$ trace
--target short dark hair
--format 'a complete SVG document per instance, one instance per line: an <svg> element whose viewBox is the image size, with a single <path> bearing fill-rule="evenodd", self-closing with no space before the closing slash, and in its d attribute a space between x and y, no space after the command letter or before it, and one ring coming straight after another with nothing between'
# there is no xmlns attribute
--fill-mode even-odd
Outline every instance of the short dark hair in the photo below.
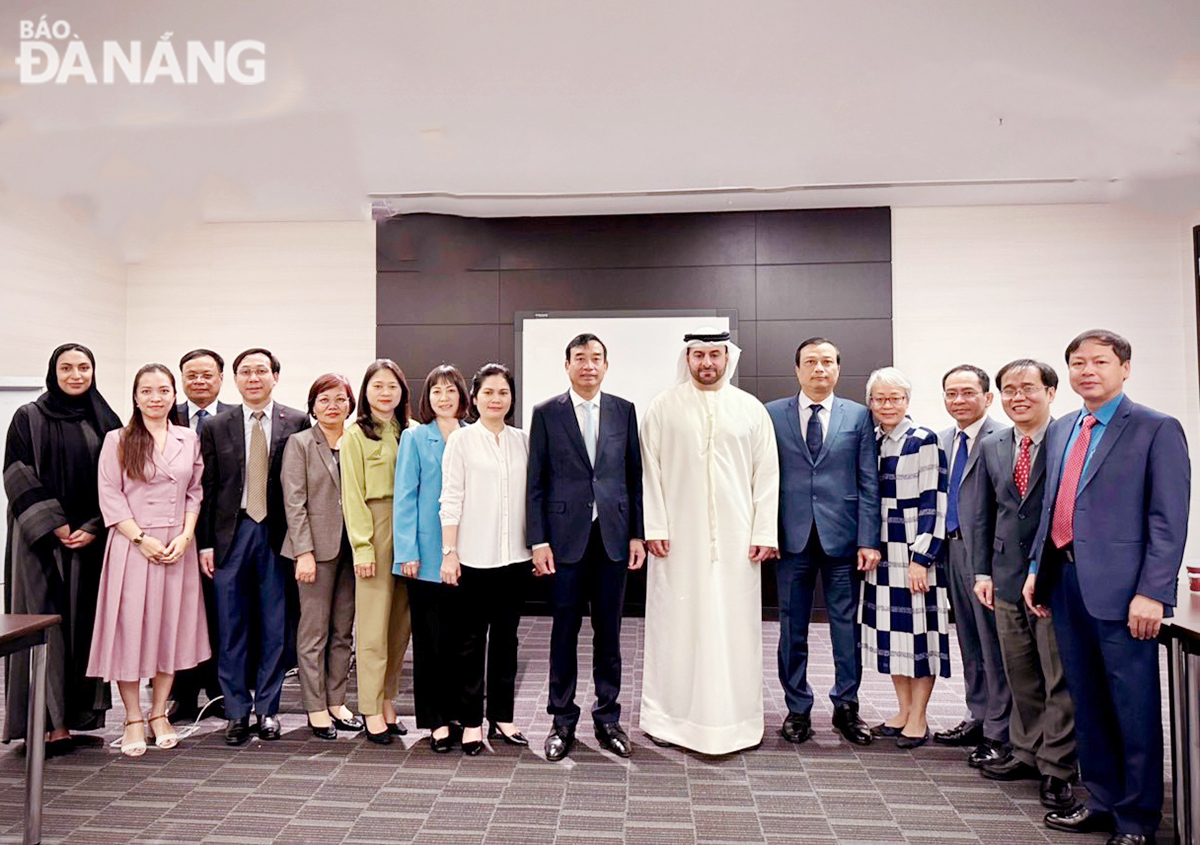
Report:
<svg viewBox="0 0 1200 845"><path fill-rule="evenodd" d="M469 404L468 389L464 377L457 367L443 363L432 369L424 382L416 416L417 420L423 424L428 424L436 418L436 413L432 407L430 397L432 388L441 382L453 385L458 390L459 400L456 417L461 420L466 416Z"/></svg>
<svg viewBox="0 0 1200 845"><path fill-rule="evenodd" d="M235 374L243 359L252 354L260 354L269 358L271 370L274 374L278 375L281 369L280 362L273 353L264 348L250 348L238 354L233 361L232 368Z"/></svg>
<svg viewBox="0 0 1200 845"><path fill-rule="evenodd" d="M837 362L840 366L840 349L831 341L823 337L812 337L802 341L796 349L795 358L796 367L800 365L802 351L805 347L823 344L828 344L834 347L836 352Z"/></svg>
<svg viewBox="0 0 1200 845"><path fill-rule="evenodd" d="M344 389L349 401L347 416L355 411L356 404L351 384L346 376L336 373L327 373L317 378L312 385L308 394L307 405L308 415L314 416L315 401L320 394L332 388L340 386Z"/></svg>
<svg viewBox="0 0 1200 845"><path fill-rule="evenodd" d="M942 382L942 388L945 389L946 382L950 375L960 372L967 372L976 375L980 382L983 393L989 393L991 384L990 378L984 370L974 365L966 364L961 364L952 368L943 375Z"/></svg>
<svg viewBox="0 0 1200 845"><path fill-rule="evenodd" d="M511 423L515 417L516 399L516 392L514 378L508 367L499 363L488 363L481 367L473 376L470 392L471 407L469 412L471 420L479 420L478 410L474 405L484 380L492 376L502 376L507 381L512 399L509 410L505 418L505 423Z"/></svg>
<svg viewBox="0 0 1200 845"><path fill-rule="evenodd" d="M1092 341L1110 347L1120 362L1124 364L1131 360L1131 344L1126 338L1114 332L1103 329L1092 329L1084 332L1075 337L1066 348L1065 359L1069 365L1070 358L1085 341Z"/></svg>
<svg viewBox="0 0 1200 845"><path fill-rule="evenodd" d="M224 368L224 361L221 355L210 349L198 348L188 352L182 356L179 363L179 367L182 373L184 365L192 360L202 357L212 357L217 366L218 372L223 372Z"/></svg>
<svg viewBox="0 0 1200 845"><path fill-rule="evenodd" d="M1047 388L1057 388L1059 381L1057 373L1049 364L1033 359L1017 359L1006 364L996 373L995 383L998 388L1003 389L1003 382L1004 376L1013 370L1032 368L1039 372L1043 386Z"/></svg>
<svg viewBox="0 0 1200 845"><path fill-rule="evenodd" d="M565 352L566 356L566 360L570 361L572 349L582 347L586 348L590 342L595 341L602 347L605 362L607 359L607 349L605 344L601 341L599 337L592 333L585 332L577 335L568 342Z"/></svg>
<svg viewBox="0 0 1200 845"><path fill-rule="evenodd" d="M380 440L380 434L376 429L373 415L367 396L367 389L373 377L382 369L386 369L397 379L401 393L401 397L394 413L401 434L406 429L410 416L410 396L406 378L401 368L392 359L378 358L369 365L363 379L359 396L357 422L360 429L367 438L374 441Z"/></svg>

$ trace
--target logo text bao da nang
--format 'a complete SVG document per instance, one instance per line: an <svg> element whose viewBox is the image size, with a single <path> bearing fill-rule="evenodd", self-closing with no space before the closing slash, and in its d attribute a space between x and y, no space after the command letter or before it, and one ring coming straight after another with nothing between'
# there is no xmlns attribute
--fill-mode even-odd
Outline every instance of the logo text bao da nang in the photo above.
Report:
<svg viewBox="0 0 1200 845"><path fill-rule="evenodd" d="M229 44L220 40L209 43L189 40L178 45L172 41L173 32L166 32L149 46L140 41L120 42L107 40L90 50L64 19L50 22L43 16L39 21L20 21L20 49L16 59L21 84L66 83L77 78L90 85L171 83L193 85L207 81L223 85L227 80L244 85L261 84L265 79L265 44L256 40L240 40Z"/></svg>

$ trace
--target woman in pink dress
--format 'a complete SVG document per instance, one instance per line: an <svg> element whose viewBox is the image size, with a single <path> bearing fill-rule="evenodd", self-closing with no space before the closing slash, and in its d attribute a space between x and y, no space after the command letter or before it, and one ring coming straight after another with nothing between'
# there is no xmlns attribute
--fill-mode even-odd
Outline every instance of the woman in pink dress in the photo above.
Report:
<svg viewBox="0 0 1200 845"><path fill-rule="evenodd" d="M175 404L175 383L171 371L162 364L147 364L136 375L133 388L134 412L128 425L106 435L99 461L99 492L101 512L109 531L87 675L116 681L127 713L120 751L128 756L141 756L146 750L145 723L139 695L140 680L152 677L152 700L148 725L159 748L174 748L179 738L166 717L166 707L175 671L194 666L211 657L194 535L201 501L202 459L197 435L191 429L168 423L168 414Z"/></svg>

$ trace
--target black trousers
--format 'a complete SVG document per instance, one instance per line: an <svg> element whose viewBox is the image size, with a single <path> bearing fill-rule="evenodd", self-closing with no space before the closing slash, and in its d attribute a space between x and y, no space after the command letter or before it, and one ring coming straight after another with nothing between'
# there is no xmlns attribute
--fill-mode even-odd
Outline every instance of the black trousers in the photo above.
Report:
<svg viewBox="0 0 1200 845"><path fill-rule="evenodd" d="M583 559L574 563L556 562L556 573L553 577L553 621L550 656L549 696L547 709L557 727L573 731L582 712L575 702L578 673L577 658L579 633L583 616L589 607L593 632L593 677L596 695L592 716L596 724L618 722L620 717L619 696L621 681L620 633L627 568L626 561L612 561L605 552L598 521L594 521Z"/></svg>
<svg viewBox="0 0 1200 845"><path fill-rule="evenodd" d="M439 582L406 579L410 607L414 697L417 728L433 730L458 719L458 647L454 637L462 621L459 611L459 589Z"/></svg>
<svg viewBox="0 0 1200 845"><path fill-rule="evenodd" d="M459 582L461 619L458 649L460 688L459 717L464 728L480 727L482 723L486 688L486 717L493 722L512 722L514 710L518 642L517 632L526 583L531 571L530 563L526 561L501 567L482 569L462 565Z"/></svg>

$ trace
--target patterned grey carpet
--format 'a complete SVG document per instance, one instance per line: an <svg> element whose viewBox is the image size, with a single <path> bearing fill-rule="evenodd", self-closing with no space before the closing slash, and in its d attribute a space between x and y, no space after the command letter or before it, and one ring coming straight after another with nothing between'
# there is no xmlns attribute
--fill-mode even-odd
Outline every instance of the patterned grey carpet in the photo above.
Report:
<svg viewBox="0 0 1200 845"><path fill-rule="evenodd" d="M601 751L585 729L568 761L546 763L540 747L551 722L545 712L550 621L540 617L522 621L517 719L534 745L528 751L501 745L477 758L433 754L414 729L403 743L381 748L345 735L334 742L316 740L307 729L295 679L285 685L282 740L227 749L220 734L223 723L209 719L174 751L149 750L142 759L126 760L114 748L84 749L46 763L44 843L237 843L241 845L319 845L411 842L444 845L579 845L721 843L821 844L826 843L982 843L1103 842L1105 837L1058 834L1044 829L1035 782L1003 784L984 779L965 765L965 750L928 745L908 753L885 741L863 749L852 747L829 728L832 663L826 625L813 625L811 681L819 696L814 715L817 737L796 748L776 734L785 709L774 673L778 623L764 623L764 680L768 729L761 748L716 759L654 745L636 728L641 666L641 620L627 620L623 632L625 664L622 720L636 745L631 761ZM0 842L20 842L24 759L18 743L0 747ZM963 714L958 664L950 681L939 680L929 709L932 728L956 725ZM867 671L860 695L864 719L873 724L890 715L893 695L889 679ZM398 709L412 728L411 686L406 681ZM123 714L119 703L110 715L109 739L119 738ZM585 624L579 664L590 667L590 635ZM581 677L580 702L586 711L592 686ZM1168 817L1159 840L1170 841Z"/></svg>

